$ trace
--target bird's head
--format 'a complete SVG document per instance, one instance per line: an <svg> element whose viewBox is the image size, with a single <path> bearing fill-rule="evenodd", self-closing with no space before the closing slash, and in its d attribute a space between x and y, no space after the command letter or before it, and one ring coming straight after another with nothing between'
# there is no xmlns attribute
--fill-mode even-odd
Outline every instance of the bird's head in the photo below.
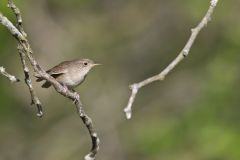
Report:
<svg viewBox="0 0 240 160"><path fill-rule="evenodd" d="M89 59L80 59L77 61L80 66L81 69L82 67L82 71L83 70L87 73L88 72L95 66L101 65L102 64L95 63L93 60Z"/></svg>

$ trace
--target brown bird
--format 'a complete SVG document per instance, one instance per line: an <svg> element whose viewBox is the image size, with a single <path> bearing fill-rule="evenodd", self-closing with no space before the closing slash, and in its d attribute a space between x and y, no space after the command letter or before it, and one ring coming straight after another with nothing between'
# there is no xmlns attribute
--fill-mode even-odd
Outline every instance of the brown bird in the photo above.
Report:
<svg viewBox="0 0 240 160"><path fill-rule="evenodd" d="M85 79L89 71L95 66L99 65L101 65L96 63L92 60L88 59L75 59L77 60L65 61L48 70L47 73L51 75L53 77L60 83L64 86L68 88L68 89L72 89L77 86L81 84ZM52 84L47 81L41 86L44 88L49 88L51 85ZM38 82L45 80L37 75L34 76L37 77L37 82Z"/></svg>

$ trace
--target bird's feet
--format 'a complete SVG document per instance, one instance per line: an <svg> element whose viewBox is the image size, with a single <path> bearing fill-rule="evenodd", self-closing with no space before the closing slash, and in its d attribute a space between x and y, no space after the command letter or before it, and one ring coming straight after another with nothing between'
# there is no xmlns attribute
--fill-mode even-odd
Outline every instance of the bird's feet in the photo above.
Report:
<svg viewBox="0 0 240 160"><path fill-rule="evenodd" d="M75 104L79 101L80 97L79 95L74 89L70 88L69 88L65 85L63 85L64 91L65 92L68 90L72 91L74 95L73 104Z"/></svg>
<svg viewBox="0 0 240 160"><path fill-rule="evenodd" d="M79 101L80 97L78 93L73 89L69 89L74 93L74 98L73 103L75 104Z"/></svg>
<svg viewBox="0 0 240 160"><path fill-rule="evenodd" d="M80 97L78 93L75 91L74 92L74 98L75 96L73 103L75 104L79 101Z"/></svg>
<svg viewBox="0 0 240 160"><path fill-rule="evenodd" d="M67 86L63 84L63 92L67 92L68 88Z"/></svg>

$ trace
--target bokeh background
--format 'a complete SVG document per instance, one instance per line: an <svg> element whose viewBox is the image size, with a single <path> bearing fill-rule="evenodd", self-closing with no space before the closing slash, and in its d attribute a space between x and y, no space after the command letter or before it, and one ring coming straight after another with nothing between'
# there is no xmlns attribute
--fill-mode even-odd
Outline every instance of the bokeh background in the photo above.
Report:
<svg viewBox="0 0 240 160"><path fill-rule="evenodd" d="M101 148L98 155L98 160L235 160L240 160L240 69L240 23L239 19L240 9L240 1L229 0L220 2L216 9L211 22L200 34L189 55L164 81L154 83L141 89L134 104L133 118L129 121L126 120L122 110L126 105L130 92L128 85L158 73L172 61L183 47L190 34L190 29L196 25L207 11L210 0L100 0L30 0L22 1L18 0L16 4L20 7L24 20L24 25L36 57L42 66L47 69L65 60L83 57L91 58L104 65L93 70L83 84L76 89L80 92L86 111L92 118L101 140ZM91 142L87 130L78 116L72 103L55 92L53 88L47 90L41 89L40 84L33 83L44 106L45 117L41 119L36 118L36 108L30 106L30 96L27 88L24 83L24 78L16 48L16 41L3 26L0 26L0 64L6 67L9 72L18 76L23 82L12 84L4 77L0 76L0 160L80 160L89 151ZM6 0L0 3L0 11L14 21L14 16L6 6Z"/></svg>

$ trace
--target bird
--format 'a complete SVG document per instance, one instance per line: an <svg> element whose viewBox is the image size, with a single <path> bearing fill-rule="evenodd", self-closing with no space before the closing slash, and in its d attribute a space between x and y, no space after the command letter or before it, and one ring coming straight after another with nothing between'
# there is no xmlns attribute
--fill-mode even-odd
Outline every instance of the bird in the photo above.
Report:
<svg viewBox="0 0 240 160"><path fill-rule="evenodd" d="M71 90L72 90L83 82L87 76L89 72L94 66L101 65L101 64L96 63L92 60L90 59L84 58L82 59L76 59L62 62L50 69L46 71L46 72L54 78L61 84ZM49 88L51 85L51 83L47 81L42 85L42 88ZM43 81L44 79L38 75L35 75L36 79L37 77L36 81L39 82Z"/></svg>

